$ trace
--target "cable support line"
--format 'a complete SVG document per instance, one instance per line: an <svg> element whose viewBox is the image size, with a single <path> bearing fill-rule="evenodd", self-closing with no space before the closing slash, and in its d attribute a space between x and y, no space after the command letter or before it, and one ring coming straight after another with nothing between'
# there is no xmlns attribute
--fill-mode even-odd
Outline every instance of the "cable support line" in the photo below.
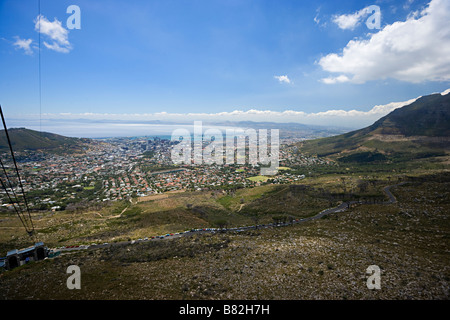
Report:
<svg viewBox="0 0 450 320"><path fill-rule="evenodd" d="M2 178L0 178L0 181L2 186L5 190L8 197L14 209L20 220L26 231L26 232L30 234L32 231L28 229L27 225L26 224L22 218L19 212L19 211L16 206L9 193L8 193L6 185L4 183Z"/></svg>
<svg viewBox="0 0 450 320"><path fill-rule="evenodd" d="M3 170L4 174L12 193L14 196L15 201L14 201L10 198L11 201L16 202L18 206L20 211L23 212L21 205L20 207L19 199L16 194L12 183L7 173L7 171L0 157L0 164ZM8 194L7 186L5 184L5 190Z"/></svg>
<svg viewBox="0 0 450 320"><path fill-rule="evenodd" d="M29 218L32 228L32 229L31 233L34 229L33 223L31 217L30 209L29 208L28 203L24 190L22 182L17 164L12 147L12 146L8 131L4 117L1 105L0 106L0 113L5 131L12 158L17 175L18 180L20 188L21 189L24 200L25 205Z"/></svg>

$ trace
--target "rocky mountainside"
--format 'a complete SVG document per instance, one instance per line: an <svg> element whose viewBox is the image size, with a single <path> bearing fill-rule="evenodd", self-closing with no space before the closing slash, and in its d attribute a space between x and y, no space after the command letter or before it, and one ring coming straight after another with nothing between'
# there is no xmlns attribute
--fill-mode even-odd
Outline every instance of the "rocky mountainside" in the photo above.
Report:
<svg viewBox="0 0 450 320"><path fill-rule="evenodd" d="M387 156L395 157L400 156L404 158L407 154L411 158L446 155L450 150L450 95L433 94L428 96L421 97L411 104L394 110L377 121L372 125L362 129L331 137L306 141L300 144L303 152L320 156L329 156L333 157L348 156L364 161L369 159L382 160Z"/></svg>

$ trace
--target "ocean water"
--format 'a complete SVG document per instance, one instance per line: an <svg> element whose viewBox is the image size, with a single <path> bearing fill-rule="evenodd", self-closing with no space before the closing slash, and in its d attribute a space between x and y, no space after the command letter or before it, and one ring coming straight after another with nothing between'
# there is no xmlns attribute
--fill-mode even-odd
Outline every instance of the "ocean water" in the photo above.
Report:
<svg viewBox="0 0 450 320"><path fill-rule="evenodd" d="M24 120L12 119L7 122L8 128L21 127L38 131L54 133L69 137L88 138L102 138L125 137L135 137L140 136L153 137L157 136L163 138L170 139L175 130L180 129L184 129L193 134L194 130L194 123L190 124L179 124L139 123L134 122L130 123L125 121L121 122L117 121L113 122L74 120L44 120L41 122L34 120ZM226 129L239 129L235 127L216 126L202 125L202 131L210 129L220 129L225 136Z"/></svg>

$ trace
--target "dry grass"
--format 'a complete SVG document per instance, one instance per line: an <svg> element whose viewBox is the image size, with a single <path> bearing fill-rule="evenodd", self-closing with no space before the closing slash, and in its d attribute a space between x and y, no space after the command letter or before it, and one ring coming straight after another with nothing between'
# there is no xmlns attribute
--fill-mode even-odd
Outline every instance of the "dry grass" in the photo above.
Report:
<svg viewBox="0 0 450 320"><path fill-rule="evenodd" d="M392 190L400 202L389 205L363 205L341 213L332 214L326 218L299 225L276 229L267 229L250 232L192 236L180 239L119 247L109 250L95 250L82 252L24 266L0 275L1 298L36 299L268 299L449 299L450 293L449 215L450 209L450 183L447 178L441 180L437 179L405 185ZM67 290L65 284L67 277L65 270L71 264L79 264L82 274L82 290ZM374 264L380 266L382 290L369 290L366 285L366 268Z"/></svg>

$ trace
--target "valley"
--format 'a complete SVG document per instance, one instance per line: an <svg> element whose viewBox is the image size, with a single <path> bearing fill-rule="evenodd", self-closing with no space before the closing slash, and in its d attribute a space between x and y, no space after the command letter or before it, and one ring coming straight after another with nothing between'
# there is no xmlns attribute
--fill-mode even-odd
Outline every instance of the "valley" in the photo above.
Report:
<svg viewBox="0 0 450 320"><path fill-rule="evenodd" d="M0 251L4 252L42 241L50 251L50 257L42 261L32 261L0 274L1 299L150 299L163 300L284 299L288 300L309 299L422 299L449 299L450 255L449 186L450 182L448 137L422 129L420 137L402 131L390 114L370 127L341 135L311 140L286 142L280 146L280 165L275 175L261 176L259 167L248 164L218 165L173 165L170 160L171 141L157 138L119 138L84 141L80 152L63 155L28 149L18 149L24 182L31 208L30 217L34 225L32 238L27 234L5 197L0 215ZM81 290L72 291L65 288L65 267L75 264L82 269L83 285ZM381 268L381 290L369 290L367 268L374 265ZM394 111L396 115L429 107L429 97ZM448 95L437 97L432 95L431 102L439 106L448 113ZM429 116L428 126L436 125L435 116ZM11 164L6 159L7 168L11 171Z"/></svg>

